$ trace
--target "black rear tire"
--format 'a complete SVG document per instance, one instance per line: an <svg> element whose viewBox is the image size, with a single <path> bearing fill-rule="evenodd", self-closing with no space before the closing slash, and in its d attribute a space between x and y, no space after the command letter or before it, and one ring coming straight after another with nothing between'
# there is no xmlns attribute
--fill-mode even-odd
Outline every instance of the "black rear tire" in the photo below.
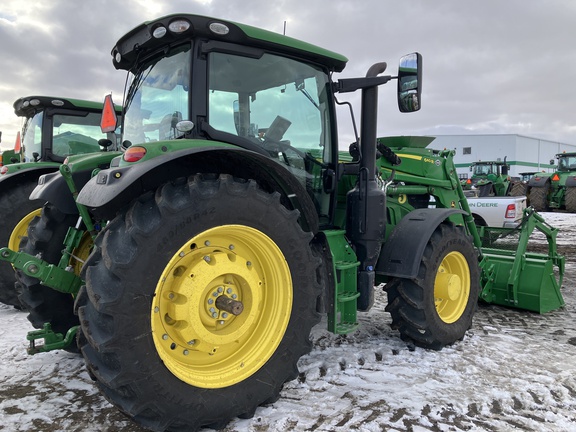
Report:
<svg viewBox="0 0 576 432"><path fill-rule="evenodd" d="M512 196L525 196L526 194L526 185L521 182L514 182L511 188L509 195Z"/></svg>
<svg viewBox="0 0 576 432"><path fill-rule="evenodd" d="M485 184L480 186L478 186L479 193L479 197L484 197L493 196L494 194L493 189L493 185L494 184L490 183L489 184Z"/></svg>
<svg viewBox="0 0 576 432"><path fill-rule="evenodd" d="M124 213L113 219L97 238L94 252L84 266L85 284L78 295L77 304L81 325L79 341L88 369L106 398L135 421L154 431L175 430L194 431L204 426L222 428L234 417L251 417L259 405L276 400L284 383L297 377L297 360L312 349L308 333L320 319L315 307L321 290L320 261L310 246L312 235L303 231L297 223L298 212L288 210L280 204L279 195L264 192L252 181L244 181L225 176L199 176L163 185L156 192L141 197ZM245 331L245 317L257 316L255 322L268 323L268 319L282 315L286 318L283 336L266 348L265 363L256 365L248 359L231 376L223 366L239 352L267 345L268 339L257 330L250 331L250 340L238 339L233 348L225 343L224 333L219 333L218 326L225 325L231 331ZM218 280L226 294L242 286L237 298L242 299L245 310L228 321L218 321L223 315L221 310L211 311L208 306L220 287L212 284ZM285 258L284 262L257 260L245 261L244 251L259 257L257 250L265 249L277 258L268 241L261 248L254 240L265 235ZM238 276L248 264L259 271L260 285ZM291 308L284 308L283 300L271 303L266 299L278 292L291 294ZM284 269L288 278L279 283L261 269ZM250 299L261 295L264 300L258 312ZM252 372L240 378L247 369Z"/></svg>
<svg viewBox="0 0 576 432"><path fill-rule="evenodd" d="M576 213L576 187L568 187L566 188L565 197L565 205L566 211L570 212L571 213Z"/></svg>
<svg viewBox="0 0 576 432"><path fill-rule="evenodd" d="M541 212L545 212L549 210L548 199L548 193L550 186L548 183L543 187L530 187L529 194L530 204L536 211Z"/></svg>
<svg viewBox="0 0 576 432"><path fill-rule="evenodd" d="M41 329L44 323L49 322L54 332L65 334L72 327L78 325L78 319L74 312L74 299L72 295L60 292L41 284L39 280L25 274L20 271L16 271L20 294L19 299L24 309L29 312L28 319L35 328ZM34 256L39 256L45 261L51 264L58 264L62 256L64 240L70 226L74 226L78 220L78 215L70 215L62 213L50 203L46 203L42 209L41 216L33 219L28 228L28 237L21 240L22 251ZM78 352L77 345L73 344L67 351Z"/></svg>
<svg viewBox="0 0 576 432"><path fill-rule="evenodd" d="M477 255L471 241L462 228L449 223L443 223L438 226L427 244L420 266L418 277L414 279L395 278L386 285L389 300L386 309L392 315L392 327L399 330L402 340L424 348L438 350L463 338L467 330L471 327L473 316L476 310L480 288L480 279Z"/></svg>
<svg viewBox="0 0 576 432"><path fill-rule="evenodd" d="M42 200L29 200L30 194L37 184L37 180L35 179L10 187L1 188L0 197L0 247L9 246L9 240L15 227L28 215L34 211L40 209L44 203ZM18 298L18 294L15 288L16 279L13 268L10 263L2 261L0 264L0 302L21 309L22 307ZM19 247L14 247L17 252ZM25 233L25 227L21 228Z"/></svg>

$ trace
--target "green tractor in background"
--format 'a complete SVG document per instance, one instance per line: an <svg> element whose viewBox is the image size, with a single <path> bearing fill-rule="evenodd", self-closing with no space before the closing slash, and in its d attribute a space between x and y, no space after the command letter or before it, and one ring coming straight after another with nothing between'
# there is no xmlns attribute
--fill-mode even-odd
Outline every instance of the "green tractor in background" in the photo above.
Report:
<svg viewBox="0 0 576 432"><path fill-rule="evenodd" d="M503 161L478 161L471 164L470 169L472 176L468 179L460 181L464 190L476 189L478 197L497 196L519 196L523 195L519 186L519 182L512 179L508 173L510 168L506 161L506 156Z"/></svg>
<svg viewBox="0 0 576 432"><path fill-rule="evenodd" d="M0 150L0 167L14 163L20 162L20 154L17 154L15 150L13 149L9 149L7 150ZM0 144L1 142L2 133L0 130Z"/></svg>
<svg viewBox="0 0 576 432"><path fill-rule="evenodd" d="M557 168L555 172L549 173L538 172L533 175L528 182L528 193L530 200L530 204L538 211L546 211L558 209L562 209L572 213L576 213L576 152L567 153L565 152L554 155L557 162ZM554 159L552 159L549 164L554 165Z"/></svg>
<svg viewBox="0 0 576 432"><path fill-rule="evenodd" d="M346 57L304 42L242 24L183 13L143 23L122 37L112 51L114 66L131 74L123 105L122 142L127 151L110 161L110 168L95 171L76 197L76 206L99 224L89 231L95 244L80 273L69 270L66 259L55 265L42 258L48 245L38 241L34 250L0 249L0 258L12 263L21 273L74 300L79 322L64 335L49 328L29 336L32 341L44 337L44 346L31 346L31 353L75 346L74 333L89 371L106 398L136 422L154 431L223 428L233 417L251 418L258 406L276 401L285 382L298 377L297 361L311 349L310 332L324 313L329 332L348 335L359 327L357 312L369 311L375 300L375 285L384 284L393 326L407 343L436 351L463 338L471 325L478 300L545 313L560 307L564 259L556 253L555 232L537 213L527 212L521 230L479 233L461 187L450 150L427 149L432 137L377 137L378 87L396 79L399 111L414 112L421 107L422 57L416 52L401 58L397 76L384 75L386 63L375 63L363 78L331 79L347 65ZM362 91L361 132L348 152L339 151L335 96ZM541 231L549 241L548 253L527 252L532 231ZM40 181L36 193L51 202L59 196L47 191L56 177ZM498 239L505 234L516 238L513 249L499 248ZM38 226L28 232L40 238L51 229ZM108 116L112 123L103 122L104 130L115 130L115 116ZM80 167L68 162L68 170L74 174ZM52 305L60 313L64 306Z"/></svg>
<svg viewBox="0 0 576 432"><path fill-rule="evenodd" d="M115 147L116 139L113 133L103 133L100 128L100 122L103 106L102 102L94 102L67 98L43 96L30 96L20 98L13 103L15 115L24 119L22 130L18 132L14 149L2 153L4 165L0 169L0 243L15 251L19 250L21 239L26 235L28 226L35 216L39 216L45 201L40 198L29 200L30 194L37 185L39 177L44 174L57 171L66 158L72 155L106 151L108 146ZM21 305L14 287L16 281L13 268L7 263L0 263L0 302L20 308Z"/></svg>

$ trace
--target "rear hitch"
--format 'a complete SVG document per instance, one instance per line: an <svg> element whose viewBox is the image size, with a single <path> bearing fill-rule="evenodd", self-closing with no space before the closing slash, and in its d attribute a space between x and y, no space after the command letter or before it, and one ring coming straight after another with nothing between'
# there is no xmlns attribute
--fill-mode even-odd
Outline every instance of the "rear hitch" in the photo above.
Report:
<svg viewBox="0 0 576 432"><path fill-rule="evenodd" d="M65 337L60 333L55 333L52 329L50 323L45 323L42 329L32 331L27 334L27 339L30 343L27 352L30 355L61 349L64 349L70 346L74 341L79 326L74 326L68 330ZM43 339L44 343L41 345L36 345L35 340Z"/></svg>
<svg viewBox="0 0 576 432"><path fill-rule="evenodd" d="M43 285L64 293L76 294L82 283L82 279L72 272L49 263L35 256L30 255L23 252L17 252L13 251L8 248L0 248L0 261L6 261L11 263L15 269L20 270L27 275L41 280Z"/></svg>

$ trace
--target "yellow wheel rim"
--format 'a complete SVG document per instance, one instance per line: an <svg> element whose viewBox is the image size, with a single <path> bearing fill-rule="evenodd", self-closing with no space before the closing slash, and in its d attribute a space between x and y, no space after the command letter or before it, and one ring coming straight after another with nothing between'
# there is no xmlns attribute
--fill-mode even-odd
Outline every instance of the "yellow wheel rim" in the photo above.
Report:
<svg viewBox="0 0 576 432"><path fill-rule="evenodd" d="M83 234L79 244L73 251L69 261L69 265L73 268L74 274L79 275L86 260L90 254L93 248L94 242L90 233L85 231Z"/></svg>
<svg viewBox="0 0 576 432"><path fill-rule="evenodd" d="M41 215L41 208L31 212L22 219L20 221L15 227L10 235L8 244L8 248L14 251L19 251L20 244L22 237L26 236L27 234L28 227L33 218Z"/></svg>
<svg viewBox="0 0 576 432"><path fill-rule="evenodd" d="M255 373L270 359L282 340L290 318L293 298L291 274L285 257L274 241L258 230L243 225L226 225L207 230L186 242L168 263L157 284L152 304L151 323L153 340L158 353L167 368L177 377L190 385L206 388L222 388L241 382Z"/></svg>
<svg viewBox="0 0 576 432"><path fill-rule="evenodd" d="M435 305L437 313L442 320L447 323L452 323L456 321L461 317L465 310L469 299L471 282L470 277L470 270L465 257L459 252L453 251L446 255L439 266L435 279L434 288Z"/></svg>

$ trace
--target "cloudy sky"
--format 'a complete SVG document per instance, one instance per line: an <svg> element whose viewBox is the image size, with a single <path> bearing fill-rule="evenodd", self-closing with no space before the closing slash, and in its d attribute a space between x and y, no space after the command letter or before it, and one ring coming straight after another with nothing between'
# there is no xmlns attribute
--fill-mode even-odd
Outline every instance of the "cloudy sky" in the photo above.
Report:
<svg viewBox="0 0 576 432"><path fill-rule="evenodd" d="M20 97L34 94L100 100L111 91L120 103L126 74L113 68L110 51L121 36L142 22L172 13L187 12L233 20L282 33L285 21L287 35L339 52L349 58L348 66L337 78L362 76L373 63L387 61L389 74L395 74L400 56L413 51L419 51L424 57L423 103L421 111L411 114L398 114L393 83L383 86L380 91L378 135L461 134L488 134L515 133L567 143L576 144L576 85L572 82L576 75L576 0L433 0L360 0L147 0L50 0L3 0L0 10L0 126L3 148L12 147L21 122L13 113L12 103ZM351 96L349 100L356 106L356 119L360 118L358 96ZM350 123L344 120L339 127L346 129Z"/></svg>

